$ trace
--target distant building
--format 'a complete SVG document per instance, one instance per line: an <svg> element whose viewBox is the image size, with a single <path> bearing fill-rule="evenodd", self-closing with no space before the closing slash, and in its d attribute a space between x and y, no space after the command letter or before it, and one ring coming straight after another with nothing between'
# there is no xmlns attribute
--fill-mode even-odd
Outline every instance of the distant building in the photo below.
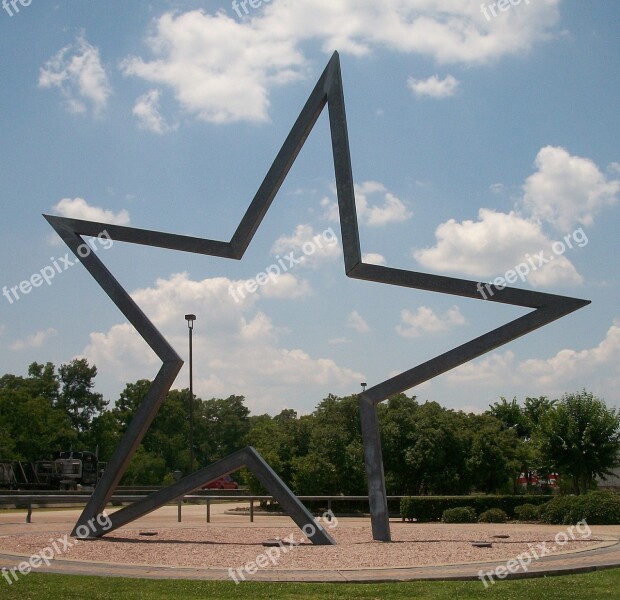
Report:
<svg viewBox="0 0 620 600"><path fill-rule="evenodd" d="M611 475L606 475L606 480L602 480L601 478L597 477L596 478L598 489L620 489L620 467L611 470Z"/></svg>

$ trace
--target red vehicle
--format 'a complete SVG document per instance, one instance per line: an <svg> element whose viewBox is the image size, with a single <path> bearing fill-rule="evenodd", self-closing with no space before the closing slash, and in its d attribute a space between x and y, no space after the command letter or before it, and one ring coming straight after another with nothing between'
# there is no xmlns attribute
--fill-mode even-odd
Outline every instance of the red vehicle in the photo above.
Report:
<svg viewBox="0 0 620 600"><path fill-rule="evenodd" d="M206 484L202 489L218 489L222 490L229 489L238 489L239 487L238 483L232 479L229 475L224 475L226 476L221 477Z"/></svg>

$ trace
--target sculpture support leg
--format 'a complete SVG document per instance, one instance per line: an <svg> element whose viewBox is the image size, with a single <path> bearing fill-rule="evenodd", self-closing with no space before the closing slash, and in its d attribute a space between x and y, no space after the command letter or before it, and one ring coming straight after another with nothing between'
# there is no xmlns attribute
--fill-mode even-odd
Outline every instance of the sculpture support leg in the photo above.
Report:
<svg viewBox="0 0 620 600"><path fill-rule="evenodd" d="M387 501L379 425L376 405L362 394L359 399L361 424L362 431L370 508L373 539L378 541L391 542L389 515Z"/></svg>

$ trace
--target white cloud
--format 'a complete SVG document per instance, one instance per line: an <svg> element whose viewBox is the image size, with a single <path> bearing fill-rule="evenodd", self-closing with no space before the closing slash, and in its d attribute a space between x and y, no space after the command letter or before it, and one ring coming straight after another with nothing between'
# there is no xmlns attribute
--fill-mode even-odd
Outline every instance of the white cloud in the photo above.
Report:
<svg viewBox="0 0 620 600"><path fill-rule="evenodd" d="M561 284L580 285L584 280L566 256L555 254L552 249L554 243L543 232L539 223L524 218L513 212L507 214L485 209L480 209L477 221L467 220L460 223L452 219L438 226L435 233L437 242L434 247L415 250L412 255L425 268L438 271L452 271L479 278L502 276L522 263L529 265L530 271L526 279L532 284L544 286ZM545 259L554 258L542 266L536 257L543 250Z"/></svg>
<svg viewBox="0 0 620 600"><path fill-rule="evenodd" d="M486 21L477 4L462 0L338 0L295 0L295 2L273 2L240 22L222 10L213 15L197 10L181 13L165 13L155 23L154 32L147 40L152 58L129 57L123 61L121 67L125 75L138 77L150 83L170 88L184 111L206 121L221 123L243 120L268 121L270 87L297 80L305 75L309 62L301 49L310 42L318 42L327 55L335 50L360 57L380 49L428 57L439 63L471 65L497 61L503 57L527 52L537 41L549 39L549 33L559 20L558 0L540 0L519 10L513 10L508 17Z"/></svg>
<svg viewBox="0 0 620 600"><path fill-rule="evenodd" d="M151 62L135 56L122 61L121 68L126 76L136 76L154 84L169 86L184 111L204 121L223 123L241 120L256 121L268 121L268 88L273 85L280 85L298 79L306 60L296 48L293 40L278 27L274 32L260 26L261 20L241 24L221 11L213 16L198 10L180 14L166 13L157 20L154 34L146 41L155 57Z"/></svg>
<svg viewBox="0 0 620 600"><path fill-rule="evenodd" d="M387 261L386 261L385 257L380 254L374 253L363 253L362 258L363 262L368 264L381 265L379 266L385 265Z"/></svg>
<svg viewBox="0 0 620 600"><path fill-rule="evenodd" d="M413 250L413 257L427 269L456 272L476 277L502 277L522 264L522 272L527 268L527 281L533 285L549 286L558 285L582 285L583 278L568 258L568 253L587 245L587 236L579 224L586 226L593 224L594 216L604 207L616 203L620 188L620 181L608 180L591 160L573 156L562 148L548 146L541 149L536 158L537 171L527 179L523 187L525 196L516 203L522 212L516 209L506 214L484 208L479 210L478 221L468 220L461 222L452 219L438 226L435 233L436 243L434 247ZM569 236L576 240L576 234L585 241L559 252L560 244L544 232L546 222L565 233L571 231ZM495 184L490 188L495 192L503 191L502 184ZM547 260L544 264L538 257L542 253ZM519 281L508 281L510 285L525 281L521 277Z"/></svg>
<svg viewBox="0 0 620 600"><path fill-rule="evenodd" d="M119 225L124 226L130 224L130 217L127 210L122 210L118 213L98 207L90 206L83 198L76 198L72 199L66 198L59 201L52 209L63 217Z"/></svg>
<svg viewBox="0 0 620 600"><path fill-rule="evenodd" d="M284 273L272 279L269 279L262 289L261 294L264 298L283 299L297 299L307 297L311 292L310 284L306 280L300 279L289 273Z"/></svg>
<svg viewBox="0 0 620 600"><path fill-rule="evenodd" d="M408 338L419 337L427 333L431 334L448 331L454 327L464 325L466 320L461 313L458 307L454 306L442 315L438 315L430 308L422 306L414 313L406 309L401 312L401 324L397 325L395 329L400 336Z"/></svg>
<svg viewBox="0 0 620 600"><path fill-rule="evenodd" d="M154 286L133 292L132 297L182 356L187 346L187 328L181 315L191 312L198 316L194 326L194 377L196 393L205 398L235 393L245 395L253 412L266 411L275 412L288 401L298 387L315 385L325 389L346 391L360 380L361 374L337 364L331 359L311 356L302 349L284 346L279 339L280 333L271 318L256 308L261 294L250 294L243 303L236 303L229 293L229 287L236 283L226 278L216 278L194 281L185 274L178 274L158 280ZM103 372L111 372L120 383L153 376L160 363L129 324L118 324L103 332L93 332L83 354ZM182 374L176 385L184 388L187 381Z"/></svg>
<svg viewBox="0 0 620 600"><path fill-rule="evenodd" d="M109 96L112 92L105 69L101 62L98 49L87 42L81 34L74 43L63 48L40 69L38 84L40 88L58 88L65 99L69 112L84 113L88 111L89 106L96 117L106 108Z"/></svg>
<svg viewBox="0 0 620 600"><path fill-rule="evenodd" d="M137 118L141 128L161 135L178 129L178 122L170 126L160 112L159 102L161 94L159 90L153 89L138 98L132 112Z"/></svg>
<svg viewBox="0 0 620 600"><path fill-rule="evenodd" d="M27 349L40 348L51 338L57 335L58 331L52 328L48 328L47 330L40 331L30 336L23 340L17 340L10 345L11 350L18 351Z"/></svg>
<svg viewBox="0 0 620 600"><path fill-rule="evenodd" d="M455 383L496 384L514 384L518 381L514 374L515 364L515 354L509 350L504 353L495 353L488 355L481 359L475 361L471 361L449 372L447 376L448 381Z"/></svg>
<svg viewBox="0 0 620 600"><path fill-rule="evenodd" d="M410 77L407 82L408 87L416 97L429 97L437 99L447 98L455 95L461 82L451 75L446 76L444 79L440 79L436 74L424 80L421 80Z"/></svg>
<svg viewBox="0 0 620 600"><path fill-rule="evenodd" d="M295 229L294 233L289 236L280 236L273 245L271 251L278 259L282 259L286 268L298 266L310 268L317 268L322 264L339 258L343 253L337 235L331 227L320 233L315 233L311 225L305 224L300 224ZM293 259L300 262L291 265L288 257L293 252Z"/></svg>
<svg viewBox="0 0 620 600"><path fill-rule="evenodd" d="M527 382L527 393L543 394L557 397L566 392L582 389L584 381L588 381L588 388L599 396L607 396L607 400L614 404L618 402L618 385L620 381L617 374L617 366L620 361L620 322L614 322L607 332L604 339L596 346L582 350L564 349L548 359L528 359L517 363L514 352L494 353L482 359L465 364L447 374L448 381L459 384L485 385L490 387L499 386L516 388Z"/></svg>
<svg viewBox="0 0 620 600"><path fill-rule="evenodd" d="M354 185L355 191L357 215L360 222L365 225L378 227L393 223L403 222L411 218L412 214L403 201L387 190L385 186L378 182L369 181ZM325 218L331 221L338 221L339 217L337 202L325 197L320 203L326 210L324 214ZM378 196L383 200L383 204L370 204L369 198Z"/></svg>
<svg viewBox="0 0 620 600"><path fill-rule="evenodd" d="M615 373L620 362L620 323L614 323L607 332L605 339L596 347L580 351L569 349L562 350L555 356L547 360L533 359L527 360L521 363L518 368L519 375L532 381L541 387L557 386L569 381L577 381L581 378L589 376L596 370L604 370Z"/></svg>
<svg viewBox="0 0 620 600"><path fill-rule="evenodd" d="M537 219L548 222L566 234L578 225L592 226L595 215L603 208L616 203L620 192L620 181L607 179L594 162L588 159L570 155L564 148L548 146L538 152L535 163L537 172L530 176L524 184L524 207Z"/></svg>
<svg viewBox="0 0 620 600"><path fill-rule="evenodd" d="M359 313L359 312L354 310L348 315L347 320L347 326L352 328L359 333L363 334L370 332L370 327Z"/></svg>

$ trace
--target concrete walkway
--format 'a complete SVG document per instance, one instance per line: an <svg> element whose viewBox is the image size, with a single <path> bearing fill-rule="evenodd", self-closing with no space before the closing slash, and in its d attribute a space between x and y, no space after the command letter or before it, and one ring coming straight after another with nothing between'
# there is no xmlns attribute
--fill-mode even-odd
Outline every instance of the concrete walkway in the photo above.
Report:
<svg viewBox="0 0 620 600"><path fill-rule="evenodd" d="M479 571L488 572L502 565L493 562L396 568L307 570L291 569L263 569L252 576L252 581L275 582L384 582L422 580L458 580L479 579ZM578 573L620 567L620 526L592 526L592 535L608 540L595 549L544 557L531 563L527 569L506 574L506 578L518 578ZM167 567L59 559L52 560L50 567L42 566L36 571L49 573L163 579L228 580L228 570L220 568L197 568ZM10 535L44 534L48 532L69 531L79 515L77 510L46 511L35 510L32 524L25 524L25 512L0 512L0 567L12 568L30 556L12 554L2 551L2 537ZM183 506L183 522L177 523L177 508L169 505L137 521L131 528L157 529L205 527L205 506ZM247 516L225 514L232 504L212 504L211 509L212 523L217 526L234 528L290 526L293 522L287 517L257 516L253 525ZM369 524L367 518L338 518L343 525ZM539 526L553 532L561 531L562 527Z"/></svg>

